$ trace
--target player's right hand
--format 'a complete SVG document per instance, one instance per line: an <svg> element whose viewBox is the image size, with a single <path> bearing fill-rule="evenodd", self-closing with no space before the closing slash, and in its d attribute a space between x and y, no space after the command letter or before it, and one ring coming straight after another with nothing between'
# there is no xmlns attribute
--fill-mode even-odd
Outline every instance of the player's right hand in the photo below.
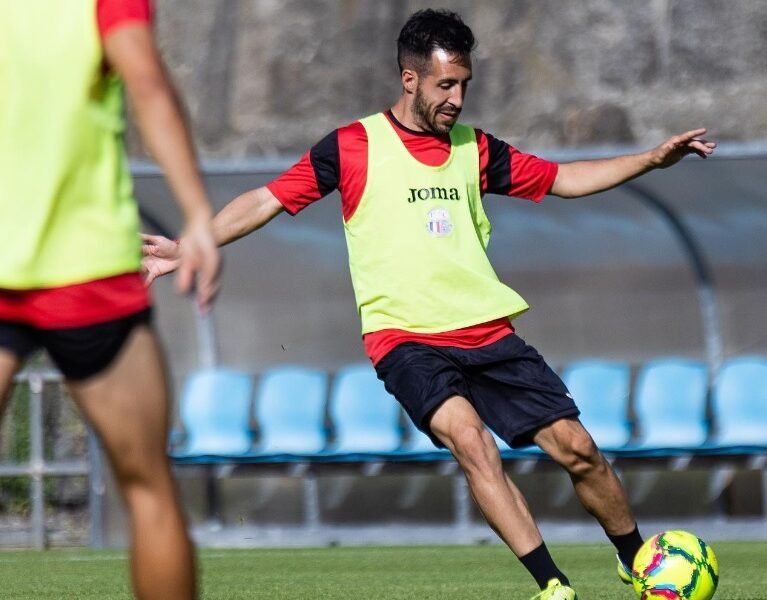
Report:
<svg viewBox="0 0 767 600"><path fill-rule="evenodd" d="M185 228L177 245L180 261L177 268L176 289L181 293L194 292L199 309L203 314L209 310L212 302L219 290L220 284L220 268L221 264L220 253L212 235L210 220L206 218L189 222Z"/></svg>

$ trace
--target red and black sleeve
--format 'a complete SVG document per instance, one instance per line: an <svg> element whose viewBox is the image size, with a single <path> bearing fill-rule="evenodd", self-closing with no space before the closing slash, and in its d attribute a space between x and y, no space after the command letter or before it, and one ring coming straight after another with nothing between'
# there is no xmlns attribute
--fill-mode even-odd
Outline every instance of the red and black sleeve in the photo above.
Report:
<svg viewBox="0 0 767 600"><path fill-rule="evenodd" d="M481 192L486 193L518 197L539 202L550 190L558 170L557 164L520 151L507 143L477 129L477 139L480 157Z"/></svg>
<svg viewBox="0 0 767 600"><path fill-rule="evenodd" d="M289 214L295 215L310 204L322 198L338 188L340 171L338 147L338 131L334 130L302 156L300 160L285 172L267 185L272 194L281 202Z"/></svg>
<svg viewBox="0 0 767 600"><path fill-rule="evenodd" d="M272 194L281 202L289 214L294 215L310 204L324 197L338 189L341 194L343 218L347 220L354 214L365 188L367 176L367 136L364 128L360 122L354 122L329 134L303 155L299 161L284 173L267 185Z"/></svg>

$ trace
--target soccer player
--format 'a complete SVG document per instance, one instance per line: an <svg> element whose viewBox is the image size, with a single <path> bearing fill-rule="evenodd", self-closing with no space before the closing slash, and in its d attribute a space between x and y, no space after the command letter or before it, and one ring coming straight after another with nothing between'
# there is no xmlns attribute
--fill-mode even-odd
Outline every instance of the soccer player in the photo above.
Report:
<svg viewBox="0 0 767 600"><path fill-rule="evenodd" d="M6 402L13 376L31 351L44 347L63 374L77 404L100 437L131 518L131 577L136 596L143 600L189 600L196 596L194 555L166 454L169 405L164 362L150 322L150 300L140 274L141 248L138 213L123 150L122 82L127 89L143 139L165 172L185 218L177 283L180 292L189 292L194 282L199 305L206 310L218 286L219 257L210 226L212 212L196 164L191 140L178 103L152 39L149 0L38 0L32 1L0 0L0 239L4 244L0 261L0 410Z"/></svg>
<svg viewBox="0 0 767 600"><path fill-rule="evenodd" d="M546 600L572 600L577 597L566 576L555 566L521 492L504 472L498 449L487 426L513 447L536 444L568 471L581 504L597 519L617 548L622 579L642 541L620 482L578 419L579 412L567 389L534 348L515 335L511 319L528 309L524 300L496 277L486 255L490 226L482 207L482 196L488 192L539 201L547 194L571 198L606 190L653 169L671 166L687 154L710 155L715 144L700 139L703 128L677 135L646 153L558 165L521 152L483 131L457 123L472 75L471 55L475 42L471 30L453 12L426 10L415 13L403 27L397 43L403 93L392 108L335 130L308 151L298 163L267 186L239 195L213 219L216 242L224 245L260 228L283 210L292 215L335 190L339 189L352 279L362 324L363 344L380 378L420 429L429 434L436 445L448 447L464 471L472 494L487 521L531 573L542 591L534 597ZM175 269L178 246L167 239L145 235L145 265L149 280Z"/></svg>

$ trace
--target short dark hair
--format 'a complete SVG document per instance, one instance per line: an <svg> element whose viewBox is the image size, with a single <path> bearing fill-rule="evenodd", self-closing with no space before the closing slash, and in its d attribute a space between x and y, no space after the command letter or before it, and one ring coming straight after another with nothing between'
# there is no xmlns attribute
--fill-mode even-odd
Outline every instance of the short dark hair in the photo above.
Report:
<svg viewBox="0 0 767 600"><path fill-rule="evenodd" d="M399 71L412 67L419 73L423 73L430 63L431 55L435 50L440 49L453 54L468 57L476 45L475 39L471 30L456 13L445 9L426 9L415 12L407 21L400 32L397 42Z"/></svg>

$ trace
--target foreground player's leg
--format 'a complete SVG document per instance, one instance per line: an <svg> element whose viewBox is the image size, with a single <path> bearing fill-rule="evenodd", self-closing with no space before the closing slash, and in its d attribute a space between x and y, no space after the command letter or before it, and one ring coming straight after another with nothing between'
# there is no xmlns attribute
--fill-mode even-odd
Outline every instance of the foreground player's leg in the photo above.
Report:
<svg viewBox="0 0 767 600"><path fill-rule="evenodd" d="M565 587L568 583L567 579L554 563L545 545L524 497L503 470L499 452L492 436L484 426L474 408L464 397L453 396L440 405L433 414L430 423L431 432L440 439L453 454L465 473L471 493L487 522L498 534L531 573L543 590L553 578L559 580Z"/></svg>
<svg viewBox="0 0 767 600"><path fill-rule="evenodd" d="M70 388L77 402L101 438L131 518L131 571L136 596L142 600L190 600L196 596L194 552L186 527L166 452L169 407L163 360L153 333L148 327L142 325L133 330L115 361L103 372L84 381L71 383Z"/></svg>
<svg viewBox="0 0 767 600"><path fill-rule="evenodd" d="M554 460L567 470L573 483L577 497L586 510L597 519L618 551L620 561L625 565L630 566L643 541L631 510L624 490L613 469L595 445L591 437L579 421L573 418L559 420L541 429L535 434L533 441Z"/></svg>
<svg viewBox="0 0 767 600"><path fill-rule="evenodd" d="M19 367L19 360L14 354L4 349L0 348L0 420L4 413L5 405L7 404L9 393L13 383L13 377Z"/></svg>

